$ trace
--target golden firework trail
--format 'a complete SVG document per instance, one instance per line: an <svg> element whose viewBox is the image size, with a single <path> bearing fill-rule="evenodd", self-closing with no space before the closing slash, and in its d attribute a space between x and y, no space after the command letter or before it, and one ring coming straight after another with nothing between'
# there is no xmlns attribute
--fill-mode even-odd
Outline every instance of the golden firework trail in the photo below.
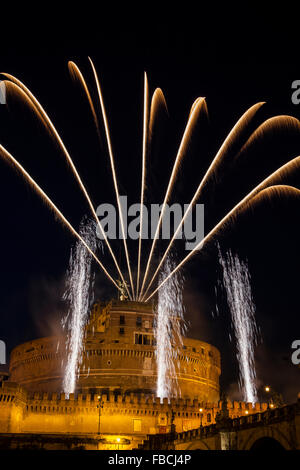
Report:
<svg viewBox="0 0 300 470"><path fill-rule="evenodd" d="M5 73L0 74L8 78L11 82L4 80L8 91L10 88L22 97L37 114L56 141L59 145L68 162L73 173L87 201L93 216L97 224L100 229L105 242L113 259L115 265L126 287L129 297L132 298L129 292L125 281L115 256L109 243L106 235L98 218L91 200L87 191L75 166L72 159L55 127L43 107L27 87L22 82L12 75Z"/></svg>
<svg viewBox="0 0 300 470"><path fill-rule="evenodd" d="M135 293L134 288L131 267L130 262L125 233L124 222L120 199L115 167L114 158L111 142L109 128L102 94L101 89L100 83L97 72L93 63L93 62L89 56L89 60L91 65L95 80L102 113L104 124L109 154L112 173L118 208L121 226L122 235L125 253L128 271L129 275L133 298L135 297Z"/></svg>
<svg viewBox="0 0 300 470"><path fill-rule="evenodd" d="M287 130L291 130L293 129L299 131L300 129L299 120L291 116L285 115L279 115L270 118L266 120L261 124L257 128L250 136L246 142L242 147L236 157L236 160L243 153L249 149L253 145L263 139L267 133L271 133L275 134L284 129Z"/></svg>
<svg viewBox="0 0 300 470"><path fill-rule="evenodd" d="M294 196L298 198L300 195L300 191L299 189L289 185L274 185L262 190L248 202L245 205L242 210L245 211L252 208L256 204L266 201L270 201L274 200L274 197L289 196Z"/></svg>
<svg viewBox="0 0 300 470"><path fill-rule="evenodd" d="M160 88L156 88L152 96L151 103L150 111L149 126L149 143L150 143L153 133L155 120L157 115L158 111L161 107L165 109L168 114L168 111L166 101L163 93L161 89Z"/></svg>
<svg viewBox="0 0 300 470"><path fill-rule="evenodd" d="M205 99L201 97L196 100L193 105L188 120L179 148L177 153L168 185L157 225L152 244L146 267L143 280L140 294L139 299L141 299L143 295L143 291L148 274L154 250L158 236L165 210L166 204L167 204L175 182L179 167L185 154L190 137L192 133L193 128L196 123L200 113L203 108L206 113L207 111Z"/></svg>
<svg viewBox="0 0 300 470"><path fill-rule="evenodd" d="M144 189L142 186L141 195L141 219L143 219L143 209L144 193L146 186L146 158L145 158L148 146L150 147L154 126L155 120L159 110L162 106L167 112L167 107L165 98L161 89L160 88L156 88L152 96L150 110L150 116L148 116L148 126L142 131L144 132L143 136L145 136L145 131L147 135L147 138L143 140L145 152L143 155L143 169L144 173L142 176L142 185L144 185ZM142 228L140 233L139 248L139 253L137 281L137 287L136 298L139 299L140 269L141 249L140 247L142 242L141 240ZM147 95L144 91L144 102L145 104L145 99L149 100L148 81L144 83L147 84ZM145 120L146 110L148 110L148 102L147 105L147 109L144 104L144 126L145 124ZM141 221L141 228L143 225Z"/></svg>
<svg viewBox="0 0 300 470"><path fill-rule="evenodd" d="M253 118L254 116L264 103L265 102L259 102L248 109L241 117L234 126L224 141L205 174L200 183L179 224L171 239L167 248L163 255L161 260L144 293L142 300L144 299L154 280L158 274L160 269L178 234L187 217L190 213L194 205L199 198L202 190L212 174L216 171L219 164L232 146L234 142L238 139L246 127ZM194 108L194 104L192 108Z"/></svg>
<svg viewBox="0 0 300 470"><path fill-rule="evenodd" d="M79 81L85 93L88 100L89 104L93 117L98 136L101 141L100 134L100 128L98 119L92 99L87 85L82 73L81 72L79 68L73 61L69 61L68 64L69 71L71 76Z"/></svg>
<svg viewBox="0 0 300 470"><path fill-rule="evenodd" d="M297 169L300 169L300 156L298 156L288 162L275 171L265 179L251 191L236 205L222 219L203 239L176 267L152 293L148 297L145 301L149 301L152 297L164 284L175 273L203 247L216 233L240 213L253 197L257 195L261 191L279 182Z"/></svg>
<svg viewBox="0 0 300 470"><path fill-rule="evenodd" d="M35 181L19 162L0 144L0 155L15 167L22 175L25 179L34 189L37 193L48 206L52 209L55 214L63 224L77 239L81 241L81 242L93 257L110 281L120 290L119 286L109 273L105 267L98 258L95 254L90 248L85 241L79 234L65 217L62 213L48 196Z"/></svg>
<svg viewBox="0 0 300 470"><path fill-rule="evenodd" d="M144 101L143 124L143 139L142 162L142 172L141 183L140 222L140 226L138 248L138 254L137 275L136 298L138 298L139 285L140 281L140 268L141 256L142 240L143 228L144 202L144 198L146 175L146 154L147 150L148 126L148 107L149 95L147 75L145 71L144 76Z"/></svg>
<svg viewBox="0 0 300 470"><path fill-rule="evenodd" d="M257 103L246 111L232 129L220 148L201 181L155 272L145 290L144 290L163 217L165 208L174 186L179 168L185 154L190 137L199 115L203 111L207 113L205 98L199 97L193 104L190 111L187 124L179 147L168 184L162 208L147 263L140 292L142 232L143 228L143 206L146 183L146 169L147 147L151 140L155 121L159 108L163 107L167 109L165 98L162 92L159 88L153 93L149 115L149 96L147 75L144 73L144 98L141 196L141 218L138 253L138 268L136 290L135 294L127 245L122 211L120 205L120 198L108 123L98 76L93 63L89 57L95 80L103 118L115 191L118 205L124 246L132 293L130 293L122 273L85 187L71 157L51 120L40 103L25 85L15 77L7 73L1 74L11 81L5 80L7 90L19 95L35 113L61 148L82 191L112 256L113 260L126 289L130 299L134 298L144 301L146 296L164 261L183 223L199 197L205 185L216 172L226 155L243 133L251 120L264 103ZM296 157L275 171L251 191L225 215L194 249L186 256L146 299L147 301L200 249L227 224L233 221L239 214L256 201L267 196L271 197L279 191L280 194L298 191L294 188L282 185L271 186L300 167L300 157ZM85 246L114 285L120 290L119 286L83 239L47 195L20 164L4 147L0 145L1 156L11 162L22 174L63 223ZM252 145L265 136L266 132L275 132L284 127L288 129L296 128L300 130L299 120L289 116L276 116L265 121L252 133L235 157L237 158ZM85 92L93 115L99 138L100 138L100 126L92 99L84 78L80 70L74 62L69 62L68 66L72 75L79 80Z"/></svg>

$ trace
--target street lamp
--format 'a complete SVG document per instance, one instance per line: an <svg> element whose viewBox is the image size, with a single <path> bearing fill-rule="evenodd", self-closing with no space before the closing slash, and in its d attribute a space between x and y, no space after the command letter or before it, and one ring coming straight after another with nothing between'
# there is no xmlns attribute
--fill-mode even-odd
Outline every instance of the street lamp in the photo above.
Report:
<svg viewBox="0 0 300 470"><path fill-rule="evenodd" d="M266 393L271 395L270 401L269 399L268 401L268 408L273 408L274 406L272 398L271 388L270 386L266 386L265 385L264 390Z"/></svg>
<svg viewBox="0 0 300 470"><path fill-rule="evenodd" d="M100 433L100 422L101 410L103 407L103 403L100 395L98 395L98 403L97 408L99 409L98 422L98 436Z"/></svg>
<svg viewBox="0 0 300 470"><path fill-rule="evenodd" d="M271 389L271 387L267 385L267 386L264 387L264 391L268 394L269 394L270 398L268 400L268 404L270 408L279 407L284 405L283 399L281 394L277 393L276 391Z"/></svg>
<svg viewBox="0 0 300 470"><path fill-rule="evenodd" d="M175 424L174 424L176 413L174 410L171 410L171 433L174 434L176 430Z"/></svg>

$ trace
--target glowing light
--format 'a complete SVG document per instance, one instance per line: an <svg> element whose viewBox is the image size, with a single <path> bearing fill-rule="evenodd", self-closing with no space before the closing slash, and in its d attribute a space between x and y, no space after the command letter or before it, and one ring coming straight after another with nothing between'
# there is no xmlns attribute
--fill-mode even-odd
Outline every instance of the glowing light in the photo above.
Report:
<svg viewBox="0 0 300 470"><path fill-rule="evenodd" d="M114 280L101 262L85 241L78 233L57 207L48 196L35 181L30 175L16 159L0 144L0 156L9 161L21 174L24 178L34 189L37 193L42 199L49 207L63 224L63 226L67 227L70 232L82 243L98 264L101 268L110 281L114 284L116 288L120 290L118 285L115 280Z"/></svg>
<svg viewBox="0 0 300 470"><path fill-rule="evenodd" d="M145 178L146 180L146 161L147 139L148 117L148 85L147 76L145 72L144 77L144 105L143 128L143 141L142 164L142 169L141 192L140 215L140 230L139 235L138 256L137 275L137 279L136 296L138 297L139 286L140 278L140 272L141 252L142 240L143 226L144 204Z"/></svg>
<svg viewBox="0 0 300 470"><path fill-rule="evenodd" d="M265 389L266 392L270 392L270 387L268 386L266 386Z"/></svg>
<svg viewBox="0 0 300 470"><path fill-rule="evenodd" d="M181 286L182 279L178 276L180 268L223 228L234 220L243 211L261 200L284 194L299 194L295 188L282 185L273 186L300 167L300 157L295 158L274 172L257 186L226 214L194 249L178 265L171 259L169 253L176 236L189 212L199 197L203 188L218 169L221 163L243 133L263 103L258 103L250 108L240 119L232 129L207 170L196 191L153 276L147 286L145 284L149 274L152 259L161 224L163 219L165 207L169 199L175 183L178 171L185 155L193 131L200 113L207 113L205 98L199 98L193 103L171 173L154 238L147 261L141 288L139 292L141 270L140 266L141 256L142 213L141 220L138 255L138 268L136 290L135 294L129 255L126 242L123 215L121 208L115 164L107 118L99 80L93 62L89 58L95 79L103 118L113 180L118 206L125 253L132 293L128 290L127 285L86 189L67 149L49 117L37 99L23 83L12 75L2 74L12 82L7 82L6 89L18 94L34 111L61 149L88 203L93 216L99 227L130 299L135 298L144 300L155 278L159 274L158 286L145 300L150 300L154 294L158 292L156 337L157 341L158 381L157 385L158 396L169 397L176 394L171 386L176 380L175 374L176 352L182 341L183 328L182 324L183 314ZM78 323L85 319L85 307L88 297L86 287L88 285L91 256L95 259L108 278L121 291L120 287L108 272L84 238L72 226L50 199L12 155L0 145L0 155L10 161L42 198L62 222L80 242L75 245L84 260L83 265L74 277L74 283L83 287L85 293L81 296L73 290L73 301L78 313L73 337L77 338L70 350L73 350L72 363L76 372L76 359L83 340L78 334ZM161 89L155 89L151 102L150 117L148 115L148 83L146 73L144 79L144 101L141 198L141 208L145 193L147 145L151 140L155 120L159 109L167 106ZM300 129L299 121L289 116L277 116L266 121L254 131L241 149L236 158L269 131L276 131L282 127ZM69 70L81 83L89 102L99 137L100 133L99 124L93 102L86 83L78 67L73 62L69 62ZM74 390L74 373L70 373L66 390Z"/></svg>
<svg viewBox="0 0 300 470"><path fill-rule="evenodd" d="M275 184L279 191L284 189L284 185L278 185L278 183L289 176L295 171L300 169L300 156L298 156L283 165L266 178L251 191L231 210L224 216L204 238L174 269L158 286L147 298L145 301L149 301L152 297L168 280L172 276L204 246L209 241L223 228L234 220L240 213L251 205L251 199L258 195L259 193ZM269 193L263 193L266 195ZM288 187L294 189L293 187ZM300 131L300 124L299 129Z"/></svg>
<svg viewBox="0 0 300 470"><path fill-rule="evenodd" d="M79 68L74 62L70 61L69 60L68 65L70 75L78 80L83 88L89 103L90 108L92 113L98 136L99 140L101 140L100 135L100 131L99 124L96 112L94 106L88 87L84 78Z"/></svg>
<svg viewBox="0 0 300 470"><path fill-rule="evenodd" d="M123 275L118 264L115 256L108 241L107 237L98 218L88 193L75 166L71 157L54 125L42 106L32 93L22 82L12 75L5 73L1 73L12 81L10 82L5 81L7 90L12 91L20 96L31 108L41 120L50 133L55 139L62 151L78 183L81 190L86 198L92 214L100 230L114 262L119 274L126 285Z"/></svg>
<svg viewBox="0 0 300 470"><path fill-rule="evenodd" d="M205 98L198 98L193 105L188 120L180 145L176 156L171 175L169 180L168 185L157 225L149 255L145 271L140 294L140 298L143 298L143 291L148 274L152 258L162 221L165 212L166 204L167 204L174 185L181 162L185 155L186 150L194 127L200 114L203 109L207 113Z"/></svg>
<svg viewBox="0 0 300 470"><path fill-rule="evenodd" d="M134 290L131 268L125 233L124 221L122 208L121 208L119 192L113 153L112 148L109 129L104 103L99 80L95 67L90 57L89 59L92 68L96 84L104 123L107 142L110 160L111 168L116 196L119 214L120 219L123 242L125 253L128 270L132 292L133 297L135 297ZM129 295L131 299L132 298L130 293Z"/></svg>
<svg viewBox="0 0 300 470"><path fill-rule="evenodd" d="M254 354L254 348L257 338L257 330L255 318L255 307L252 296L250 281L250 276L247 265L229 250L223 256L219 248L219 260L223 270L223 280L226 291L228 304L230 309L232 321L236 339L237 349L237 358L239 366L239 380L240 386L243 392L243 399L248 402L252 403L257 402L257 392L255 383L256 377Z"/></svg>
<svg viewBox="0 0 300 470"><path fill-rule="evenodd" d="M270 135L279 134L279 132L284 130L291 131L292 129L299 130L299 120L291 116L285 115L277 115L279 116L274 116L266 120L261 124L258 127L250 136L246 142L240 150L236 158L241 154L250 148L252 145L257 143L263 139L268 134Z"/></svg>
<svg viewBox="0 0 300 470"><path fill-rule="evenodd" d="M184 314L183 301L182 294L183 280L181 276L174 276L160 291L158 295L158 300L155 331L156 347L157 375L157 386L156 395L161 398L169 398L178 396L178 387L176 369L179 351L183 344L182 337L185 331L183 320ZM168 257L159 278L167 276L175 264L174 260Z"/></svg>
<svg viewBox="0 0 300 470"><path fill-rule="evenodd" d="M237 122L228 135L214 158L199 185L181 220L170 241L161 259L159 264L148 285L143 297L144 299L152 284L158 274L160 269L176 238L181 228L196 202L199 198L202 190L209 179L216 171L220 163L249 124L254 116L264 103L265 102L260 102L249 108L241 117ZM193 110L198 101L197 99L192 108Z"/></svg>
<svg viewBox="0 0 300 470"><path fill-rule="evenodd" d="M67 339L66 343L67 353L67 360L63 382L63 390L68 395L75 392L76 382L76 377L79 373L79 369L83 359L83 343L85 327L88 317L90 303L89 294L91 271L91 264L92 258L90 254L81 243L77 242L74 248L71 252L67 284L67 288L64 297L69 303L68 313L62 321L62 325L67 331ZM81 224L79 233L95 251L96 246L95 237L95 225L84 220Z"/></svg>
<svg viewBox="0 0 300 470"><path fill-rule="evenodd" d="M151 144L151 141L154 129L154 124L156 120L158 113L159 109L164 109L168 114L168 111L166 101L163 93L161 89L160 88L156 88L152 96L151 103L150 111L149 126L148 133L149 131L149 144Z"/></svg>

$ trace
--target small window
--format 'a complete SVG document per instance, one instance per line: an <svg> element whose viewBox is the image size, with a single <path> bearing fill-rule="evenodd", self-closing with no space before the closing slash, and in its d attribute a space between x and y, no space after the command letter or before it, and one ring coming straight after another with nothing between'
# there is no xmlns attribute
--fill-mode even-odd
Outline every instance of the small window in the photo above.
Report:
<svg viewBox="0 0 300 470"><path fill-rule="evenodd" d="M203 347L202 349L201 347L201 352L204 356L204 352L205 352Z"/></svg>
<svg viewBox="0 0 300 470"><path fill-rule="evenodd" d="M124 315L120 315L120 325L125 325L125 316Z"/></svg>
<svg viewBox="0 0 300 470"><path fill-rule="evenodd" d="M136 326L137 326L141 327L142 325L142 318L141 316L137 316L136 319Z"/></svg>
<svg viewBox="0 0 300 470"><path fill-rule="evenodd" d="M147 335L143 335L143 344L146 345L150 345L150 336Z"/></svg>
<svg viewBox="0 0 300 470"><path fill-rule="evenodd" d="M196 348L193 347L192 350L194 352L196 352Z"/></svg>
<svg viewBox="0 0 300 470"><path fill-rule="evenodd" d="M121 327L119 331L120 335L124 335L125 331L123 327Z"/></svg>
<svg viewBox="0 0 300 470"><path fill-rule="evenodd" d="M143 335L141 334L137 334L136 332L135 337L135 344L142 344L143 342Z"/></svg>
<svg viewBox="0 0 300 470"><path fill-rule="evenodd" d="M207 422L210 423L211 423L211 413L208 413L207 416Z"/></svg>

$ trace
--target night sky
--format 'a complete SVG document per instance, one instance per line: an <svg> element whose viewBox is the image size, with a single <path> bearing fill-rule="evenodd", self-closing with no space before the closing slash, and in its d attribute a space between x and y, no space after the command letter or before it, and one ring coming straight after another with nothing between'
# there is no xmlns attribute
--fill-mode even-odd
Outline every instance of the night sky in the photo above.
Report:
<svg viewBox="0 0 300 470"><path fill-rule="evenodd" d="M0 55L0 71L12 74L24 82L40 101L52 119L72 156L96 207L102 202L115 202L104 132L99 146L91 114L82 90L69 76L67 62L72 59L80 67L95 98L95 87L87 57L92 56L100 78L111 132L121 194L128 194L130 203L139 202L140 189L143 99L143 72L147 71L151 93L157 86L163 89L168 107L168 116L161 116L148 167L146 202L161 202L191 105L198 96L206 97L209 119L197 127L179 174L172 201L188 203L210 161L237 120L249 107L259 101L267 101L253 122L254 128L270 116L286 114L300 119L300 107L291 102L291 83L299 77L299 67L295 58L295 20L282 17L271 24L263 14L257 15L247 30L241 21L233 29L226 23L219 29L202 30L200 21L178 26L156 21L151 28L125 23L122 28L94 27L94 21L84 27L73 24L64 29L56 23L42 32L43 24L36 28L34 35L28 33L28 27L11 26L19 34L11 35ZM6 342L9 351L19 343L58 332L65 306L62 299L66 271L73 239L16 172L0 160L1 238L1 267L0 338ZM259 388L268 383L288 401L294 401L300 388L299 369L291 363L291 343L299 337L299 200L281 199L261 206L242 217L218 239L222 247L229 248L248 261L261 339L256 350L256 363ZM12 97L7 106L0 105L0 141L25 167L76 227L89 209L65 162L63 155L28 108ZM215 244L210 244L184 268L186 317L190 325L189 336L209 341L220 349L222 358L221 386L234 398L240 398L236 384L238 374L234 344L229 341L230 317L223 292L214 290L220 275ZM300 154L300 135L290 130L283 130L274 135L268 136L243 156L242 160L229 167L208 185L200 202L205 202L205 227L206 231L252 188L279 166ZM95 296L107 299L117 294L100 272L96 272ZM300 173L285 182L300 188ZM137 257L137 243L129 243L132 262ZM113 245L125 270L125 261L117 243ZM180 260L184 253L179 245L177 255ZM112 269L109 257L105 252L104 259ZM219 317L214 309L218 303ZM264 30L264 41L259 35Z"/></svg>

